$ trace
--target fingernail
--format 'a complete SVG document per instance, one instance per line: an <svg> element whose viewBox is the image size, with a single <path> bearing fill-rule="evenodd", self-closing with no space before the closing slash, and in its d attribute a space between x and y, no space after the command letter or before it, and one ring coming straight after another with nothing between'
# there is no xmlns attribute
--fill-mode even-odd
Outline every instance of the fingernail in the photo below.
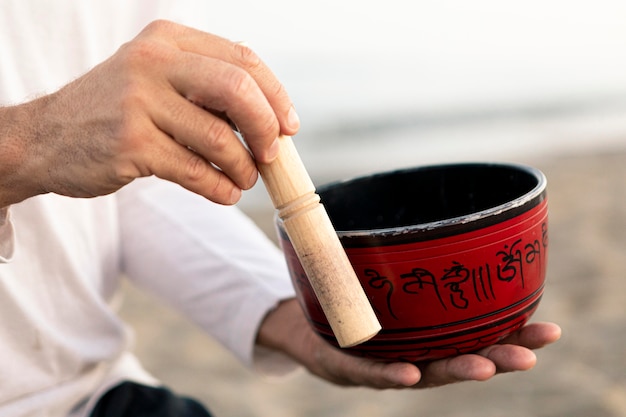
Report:
<svg viewBox="0 0 626 417"><path fill-rule="evenodd" d="M231 193L230 200L230 204L234 204L238 202L240 199L243 191L238 188L234 188L232 192Z"/></svg>
<svg viewBox="0 0 626 417"><path fill-rule="evenodd" d="M247 187L248 189L253 187L255 184L258 178L258 171L256 170L254 170L248 181Z"/></svg>
<svg viewBox="0 0 626 417"><path fill-rule="evenodd" d="M292 106L289 111L287 117L287 123L288 127L294 130L295 130L299 129L300 125L300 120L298 115L294 107Z"/></svg>
<svg viewBox="0 0 626 417"><path fill-rule="evenodd" d="M278 138L274 140L274 141L270 146L267 153L267 157L269 161L273 160L278 156L280 145Z"/></svg>

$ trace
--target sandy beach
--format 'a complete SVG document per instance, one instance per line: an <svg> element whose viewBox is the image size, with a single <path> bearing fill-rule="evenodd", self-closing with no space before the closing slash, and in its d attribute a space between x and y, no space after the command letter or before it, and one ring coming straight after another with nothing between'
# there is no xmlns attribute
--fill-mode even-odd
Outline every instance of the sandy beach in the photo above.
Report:
<svg viewBox="0 0 626 417"><path fill-rule="evenodd" d="M342 388L331 385L302 372L284 381L267 381L242 366L226 351L174 312L159 306L151 299L127 286L122 314L135 329L137 336L136 352L149 370L179 392L194 396L205 402L216 416L274 417L367 416L510 417L592 417L611 417L626 416L626 211L626 152L607 152L592 154L576 154L524 161L543 170L549 181L550 229L550 259L545 296L533 321L551 320L563 327L563 338L556 344L538 351L538 364L532 371L499 376L487 382L464 383L430 390L380 391L358 388ZM266 232L272 235L272 211L264 208L249 213Z"/></svg>

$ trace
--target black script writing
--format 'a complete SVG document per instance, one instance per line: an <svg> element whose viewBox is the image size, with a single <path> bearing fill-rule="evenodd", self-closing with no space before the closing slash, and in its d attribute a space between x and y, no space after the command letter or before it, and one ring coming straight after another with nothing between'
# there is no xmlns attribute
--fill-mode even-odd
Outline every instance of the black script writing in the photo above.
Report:
<svg viewBox="0 0 626 417"><path fill-rule="evenodd" d="M525 272L530 273L529 267L543 269L547 252L548 240L547 225L543 223L541 229L541 236L533 240L518 239L495 249L493 261L472 264L471 259L461 262L459 258L438 270L424 268L419 265L413 265L405 272L398 275L402 282L400 287L394 286L395 278L380 274L375 268L368 268L364 271L369 287L375 290L385 291L386 307L392 317L397 318L398 314L394 307L394 293L399 293L413 297L430 297L434 296L443 309L467 309L474 303L482 303L497 299L497 286L515 284L525 288Z"/></svg>
<svg viewBox="0 0 626 417"><path fill-rule="evenodd" d="M448 269L444 269L444 274L441 279L444 283L444 287L450 291L449 298L451 303L454 307L463 309L467 308L469 301L465 296L461 284L465 283L470 277L470 271L461 264L453 260L453 265Z"/></svg>
<svg viewBox="0 0 626 417"><path fill-rule="evenodd" d="M520 239L509 245L505 245L503 250L497 252L497 255L501 256L503 264L498 264L497 269L497 275L499 280L507 282L510 282L519 275L520 276L522 288L524 288L524 278L522 264L522 252L518 247L522 241Z"/></svg>
<svg viewBox="0 0 626 417"><path fill-rule="evenodd" d="M377 289L382 289L387 287L386 300L387 307L388 311L393 318L397 320L397 316L393 313L392 302L391 298L394 290L394 286L392 281L385 276L381 276L376 270L372 269L366 269L364 272L366 277L368 278L368 283L370 287Z"/></svg>
<svg viewBox="0 0 626 417"><path fill-rule="evenodd" d="M401 279L406 280L402 288L405 293L418 295L428 286L433 290L444 308L447 308L441 297L439 290L438 280L435 277L433 273L425 269L419 268L415 268L409 273L399 275Z"/></svg>

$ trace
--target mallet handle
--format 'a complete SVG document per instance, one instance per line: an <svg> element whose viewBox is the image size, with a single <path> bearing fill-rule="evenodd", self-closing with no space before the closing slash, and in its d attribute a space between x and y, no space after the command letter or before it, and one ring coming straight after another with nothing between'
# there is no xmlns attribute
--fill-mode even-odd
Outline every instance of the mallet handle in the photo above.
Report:
<svg viewBox="0 0 626 417"><path fill-rule="evenodd" d="M271 164L258 164L259 171L279 216L283 220L285 229L329 323L341 347L350 347L368 340L380 331L381 326L350 263L312 182L298 154L292 139L287 136L280 136L281 145L278 157Z"/></svg>

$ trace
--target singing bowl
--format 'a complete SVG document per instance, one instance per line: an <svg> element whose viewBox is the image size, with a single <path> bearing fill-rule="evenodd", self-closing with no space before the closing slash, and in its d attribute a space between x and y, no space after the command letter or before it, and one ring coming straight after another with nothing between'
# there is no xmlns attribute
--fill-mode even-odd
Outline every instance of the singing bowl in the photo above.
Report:
<svg viewBox="0 0 626 417"><path fill-rule="evenodd" d="M530 166L504 163L461 163L418 167L373 174L319 187L318 192L358 278L382 326L380 333L368 341L344 350L355 355L388 361L426 361L475 351L498 342L524 325L537 308L543 292L548 252L548 215L546 179L542 172ZM331 344L338 344L296 255L281 221L277 216L276 223L280 245L285 256L298 299L313 329Z"/></svg>

